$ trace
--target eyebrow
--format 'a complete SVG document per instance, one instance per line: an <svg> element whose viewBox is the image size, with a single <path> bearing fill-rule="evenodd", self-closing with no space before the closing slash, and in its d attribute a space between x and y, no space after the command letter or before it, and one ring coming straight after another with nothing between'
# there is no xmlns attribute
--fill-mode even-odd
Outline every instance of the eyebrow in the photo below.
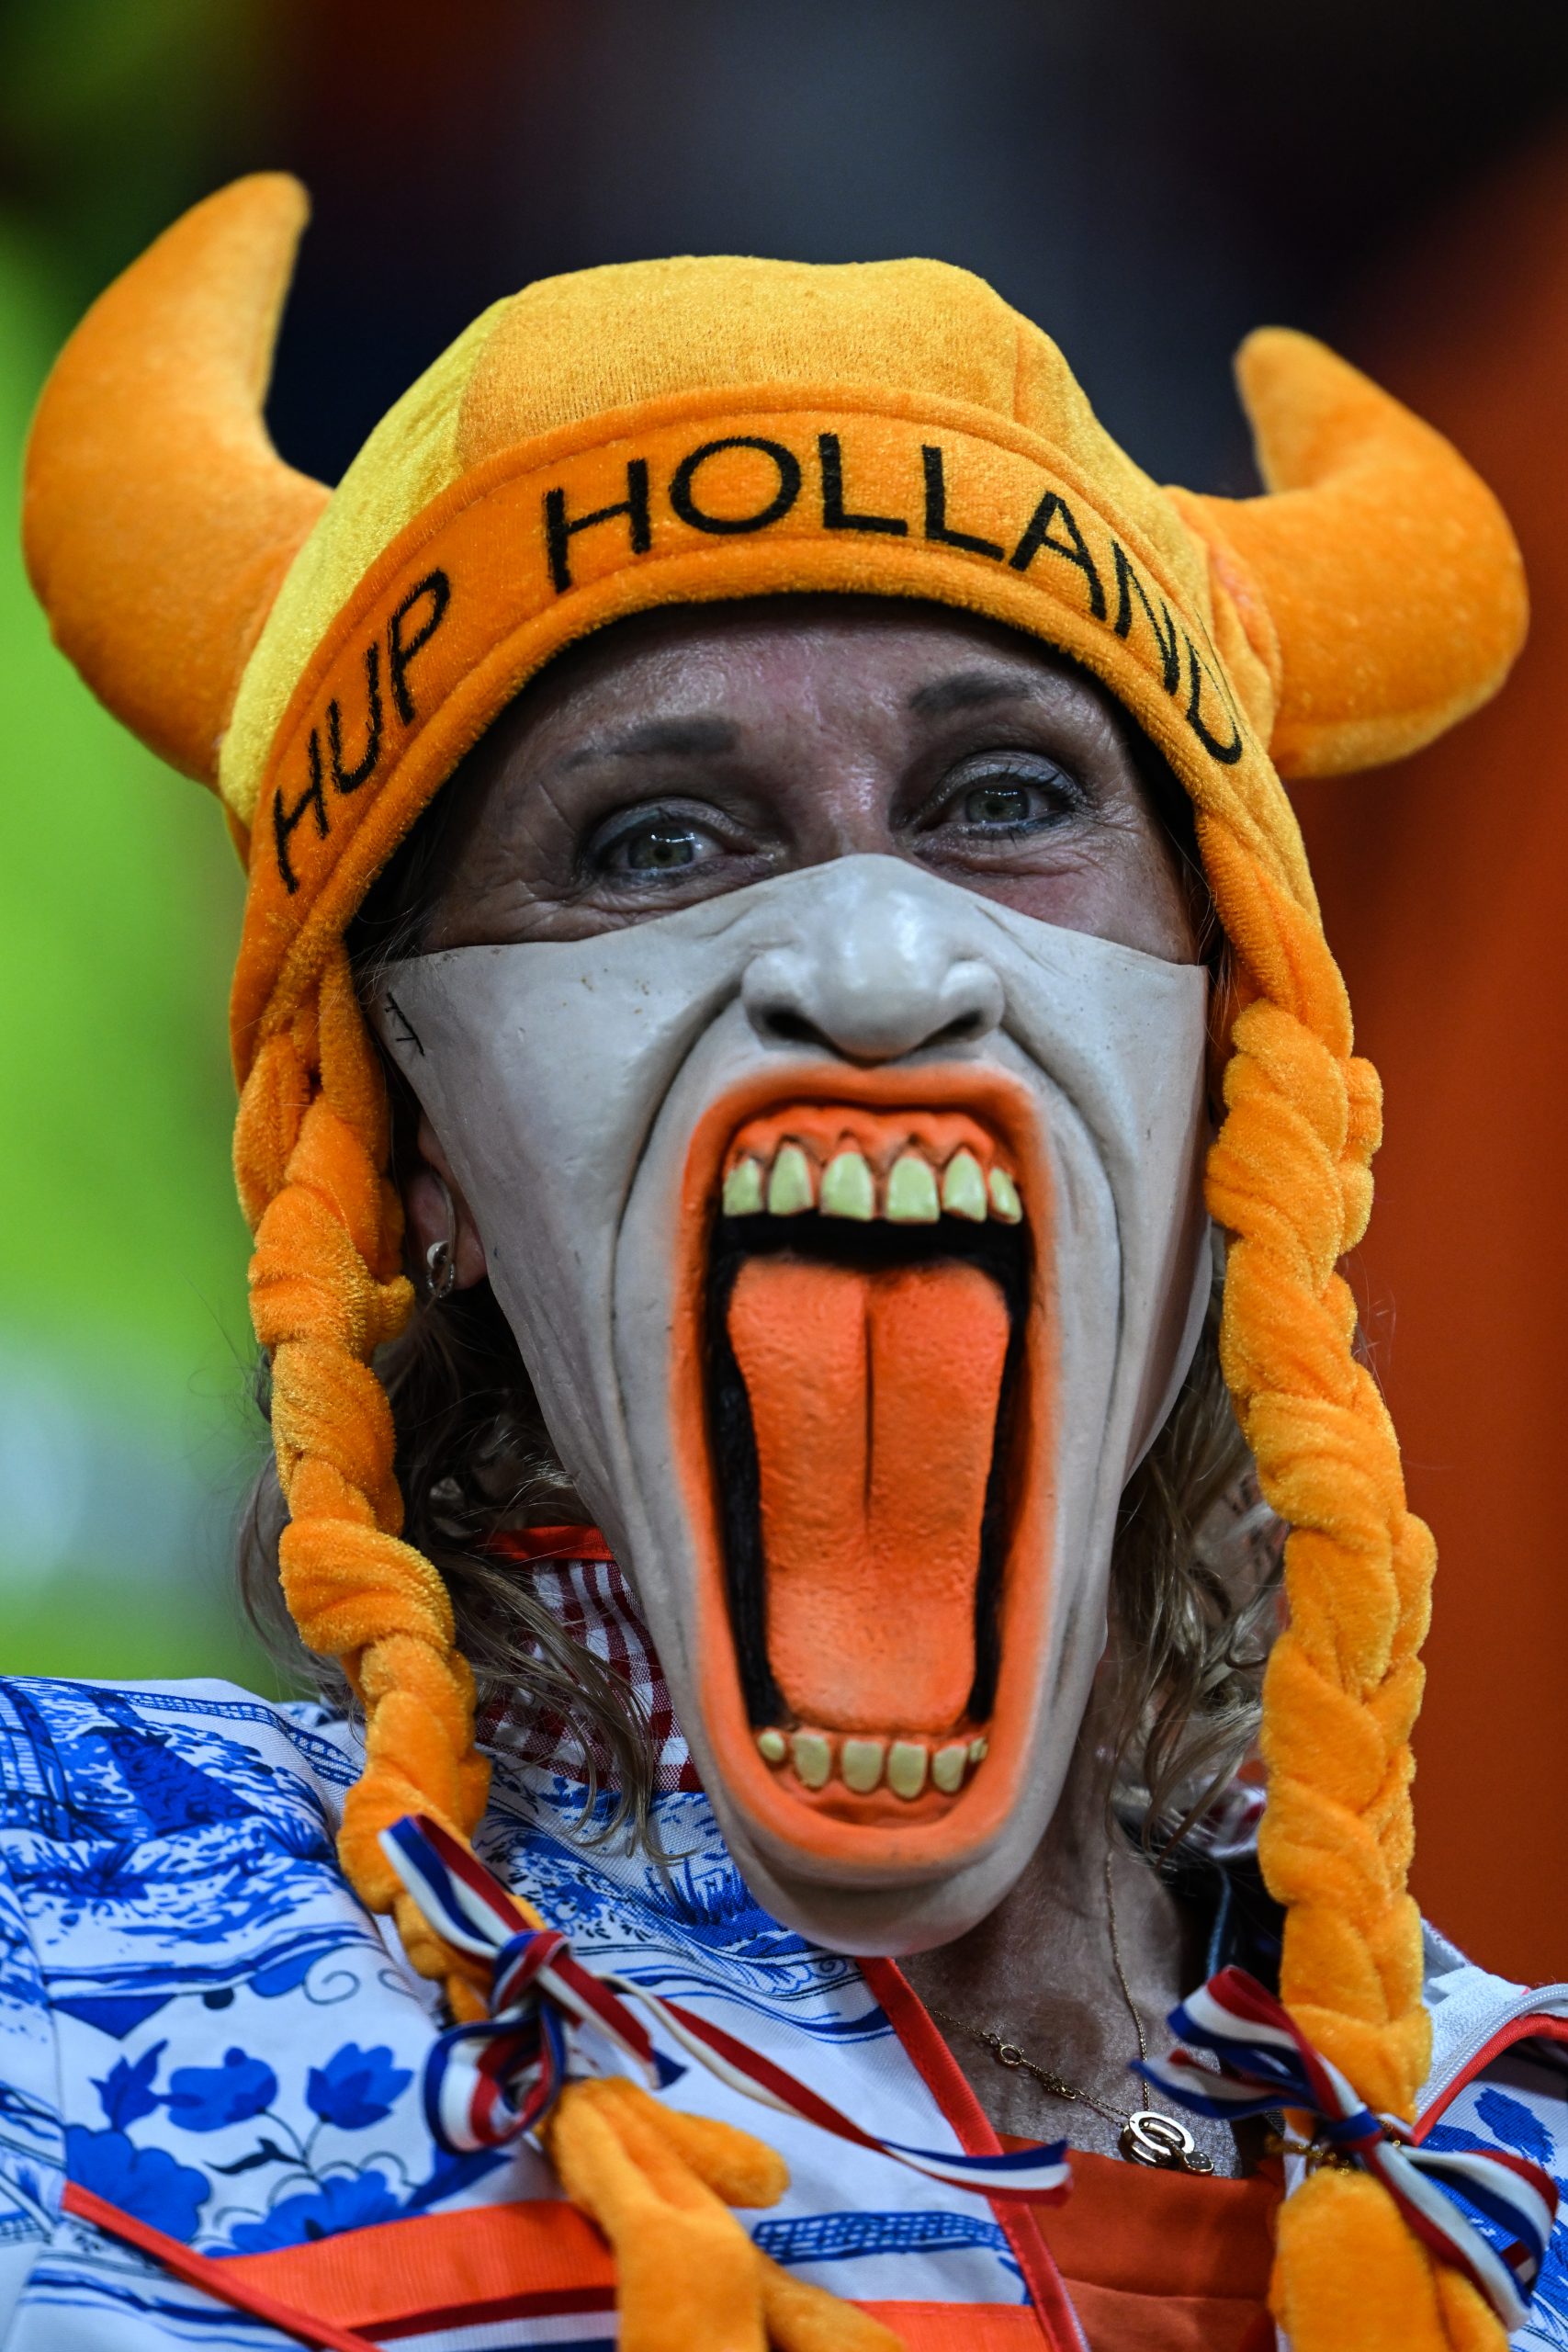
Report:
<svg viewBox="0 0 1568 2352"><path fill-rule="evenodd" d="M739 740L739 729L732 721L717 717L694 716L642 721L596 738L572 752L563 763L569 769L607 759L629 759L665 756L698 757L733 751Z"/></svg>
<svg viewBox="0 0 1568 2352"><path fill-rule="evenodd" d="M1044 699L1035 681L1014 674L1001 674L990 670L973 669L956 672L919 687L908 698L907 707L912 715L922 718L941 718L960 710L1004 701Z"/></svg>

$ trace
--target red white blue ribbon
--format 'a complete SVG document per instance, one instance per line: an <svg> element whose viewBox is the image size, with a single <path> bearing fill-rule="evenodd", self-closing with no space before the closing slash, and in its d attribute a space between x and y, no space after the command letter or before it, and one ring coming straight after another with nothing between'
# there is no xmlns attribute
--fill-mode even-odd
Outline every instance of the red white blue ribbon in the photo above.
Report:
<svg viewBox="0 0 1568 2352"><path fill-rule="evenodd" d="M1442 2151L1412 2144L1401 2120L1368 2109L1341 2072L1310 2043L1280 2003L1244 1970L1228 1966L1170 2012L1168 2024L1191 2049L1179 2047L1165 2063L1145 2062L1134 2069L1163 2093L1200 2115L1233 2119L1286 2108L1304 2111L1314 2120L1314 2141L1362 2166L1386 2186L1410 2227L1435 2256L1458 2267L1486 2299L1510 2335L1522 2325L1551 2236L1557 2200L1556 2185L1540 2166L1504 2151ZM1504 2250L1496 2252L1457 2199L1462 2198L1504 2234ZM1218 2073L1199 2064L1194 2049L1218 2061Z"/></svg>
<svg viewBox="0 0 1568 2352"><path fill-rule="evenodd" d="M423 2089L427 2123L437 2144L457 2154L505 2144L539 2126L570 2076L573 2031L587 2027L602 2035L658 2089L660 2065L651 2035L627 2002L639 2003L687 2054L735 2091L946 2184L997 2199L1038 2203L1060 2202L1072 2185L1065 2142L1036 2143L994 2154L947 2154L891 2143L866 2132L784 2071L708 2021L618 1975L588 1971L558 1931L533 1929L507 1891L467 1849L427 1816L410 1815L381 1834L381 1849L431 1926L464 1952L492 1964L489 2017L440 2034L426 2062Z"/></svg>

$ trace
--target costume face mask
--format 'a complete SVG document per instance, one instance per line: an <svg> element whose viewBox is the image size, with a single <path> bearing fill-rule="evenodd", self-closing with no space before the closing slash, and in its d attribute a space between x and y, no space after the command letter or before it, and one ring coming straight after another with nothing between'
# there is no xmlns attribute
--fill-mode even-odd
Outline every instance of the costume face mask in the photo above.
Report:
<svg viewBox="0 0 1568 2352"><path fill-rule="evenodd" d="M1109 1547L1124 1478L1163 1419L1192 1350L1208 1281L1199 1191L1206 975L1030 919L888 858L853 855L581 944L460 948L393 966L377 1001L380 1031L449 1152L560 1455L635 1582L698 1765L741 1866L764 1901L820 1940L856 1951L913 1950L960 1932L992 1906L1021 1870L1054 1810L1104 1637Z"/></svg>

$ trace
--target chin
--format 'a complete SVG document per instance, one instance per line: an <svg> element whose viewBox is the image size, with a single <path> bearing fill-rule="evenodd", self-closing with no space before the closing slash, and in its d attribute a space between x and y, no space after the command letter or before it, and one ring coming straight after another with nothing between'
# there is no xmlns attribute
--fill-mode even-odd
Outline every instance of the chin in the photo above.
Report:
<svg viewBox="0 0 1568 2352"><path fill-rule="evenodd" d="M885 1876L857 1867L838 1878L824 1871L796 1848L773 1851L749 1843L750 1825L736 1813L727 1792L716 1793L716 1808L731 1854L752 1894L771 1915L822 1949L860 1957L901 1959L952 1942L977 1925L995 1909L1023 1872L1044 1830L1061 1789L1058 1781L1042 1785L1027 1813L1021 1812L987 1850L928 1875L893 1865Z"/></svg>

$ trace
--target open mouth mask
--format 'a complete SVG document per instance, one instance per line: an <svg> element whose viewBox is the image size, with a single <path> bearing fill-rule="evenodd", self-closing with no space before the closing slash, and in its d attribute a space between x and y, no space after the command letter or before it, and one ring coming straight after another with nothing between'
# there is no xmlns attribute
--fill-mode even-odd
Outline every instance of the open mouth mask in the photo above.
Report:
<svg viewBox="0 0 1568 2352"><path fill-rule="evenodd" d="M891 858L852 855L581 943L466 947L394 964L377 993L376 1022L449 1154L560 1457L634 1582L700 1771L743 1872L773 1912L830 1947L897 1953L948 1939L987 1914L1021 1871L1056 1804L1105 1635L1111 1542L1124 1480L1167 1415L1195 1347L1210 1278L1201 1193L1207 974L1023 916Z"/></svg>

